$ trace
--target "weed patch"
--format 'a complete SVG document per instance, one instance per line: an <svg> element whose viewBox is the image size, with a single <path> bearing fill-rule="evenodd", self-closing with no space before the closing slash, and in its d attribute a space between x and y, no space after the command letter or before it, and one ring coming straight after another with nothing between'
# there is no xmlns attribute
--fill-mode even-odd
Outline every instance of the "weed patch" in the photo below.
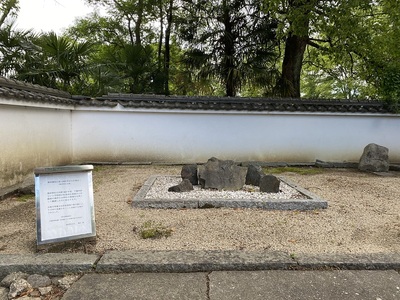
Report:
<svg viewBox="0 0 400 300"><path fill-rule="evenodd" d="M269 174L279 174L283 173L288 172L296 173L302 175L310 175L319 174L323 172L323 169L319 168L309 167L278 167L274 168L270 167L265 167L267 168L263 168L264 173Z"/></svg>
<svg viewBox="0 0 400 300"><path fill-rule="evenodd" d="M171 228L168 228L161 224L162 223L157 223L153 221L145 221L139 230L139 234L141 238L146 239L155 239L165 237L165 238L170 237L173 231Z"/></svg>
<svg viewBox="0 0 400 300"><path fill-rule="evenodd" d="M31 200L35 197L34 196L33 194L25 194L27 195L22 195L15 198L16 201L21 202L28 202L26 201Z"/></svg>

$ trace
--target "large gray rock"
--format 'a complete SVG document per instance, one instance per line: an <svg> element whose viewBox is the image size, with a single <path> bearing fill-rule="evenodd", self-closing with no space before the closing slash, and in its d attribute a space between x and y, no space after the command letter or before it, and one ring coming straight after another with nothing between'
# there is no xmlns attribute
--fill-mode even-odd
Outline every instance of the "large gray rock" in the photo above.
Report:
<svg viewBox="0 0 400 300"><path fill-rule="evenodd" d="M279 193L280 181L276 176L272 175L266 175L261 177L259 187L260 185L260 192L273 193Z"/></svg>
<svg viewBox="0 0 400 300"><path fill-rule="evenodd" d="M206 164L199 166L198 171L199 184L200 184L202 188L208 189L227 190L233 191L239 190L244 186L247 172L247 168L238 166L231 160L219 160L213 157L208 160Z"/></svg>
<svg viewBox="0 0 400 300"><path fill-rule="evenodd" d="M360 159L358 168L363 171L382 172L387 172L389 169L389 165L388 148L372 143L366 146Z"/></svg>
<svg viewBox="0 0 400 300"><path fill-rule="evenodd" d="M197 165L198 164L192 164L190 165L185 165L182 167L181 174L182 179L188 179L191 183L193 185L198 185Z"/></svg>
<svg viewBox="0 0 400 300"><path fill-rule="evenodd" d="M188 192L193 190L193 186L191 182L187 179L183 179L182 182L175 186L170 187L168 190L170 192Z"/></svg>
<svg viewBox="0 0 400 300"><path fill-rule="evenodd" d="M259 186L260 180L261 177L265 175L263 171L261 166L257 165L249 165L247 170L246 179L245 183L249 185Z"/></svg>

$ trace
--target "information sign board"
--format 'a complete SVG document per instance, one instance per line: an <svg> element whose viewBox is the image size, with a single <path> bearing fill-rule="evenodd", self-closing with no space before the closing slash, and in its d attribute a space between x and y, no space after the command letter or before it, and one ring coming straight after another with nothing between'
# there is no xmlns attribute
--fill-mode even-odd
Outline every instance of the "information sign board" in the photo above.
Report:
<svg viewBox="0 0 400 300"><path fill-rule="evenodd" d="M37 227L37 244L40 245L50 243L60 242L96 236L93 193L92 174L93 166L89 165L83 165L81 166L71 166L48 168L39 168L35 169L35 193L36 205Z"/></svg>

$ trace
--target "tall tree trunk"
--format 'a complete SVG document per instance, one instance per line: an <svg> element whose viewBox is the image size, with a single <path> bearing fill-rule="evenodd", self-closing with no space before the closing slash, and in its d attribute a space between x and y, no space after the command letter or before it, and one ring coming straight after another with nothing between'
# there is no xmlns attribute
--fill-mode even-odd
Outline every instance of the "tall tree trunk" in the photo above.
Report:
<svg viewBox="0 0 400 300"><path fill-rule="evenodd" d="M312 0L289 0L289 9L294 17L289 22L289 33L285 43L284 59L282 65L282 72L281 77L277 84L277 90L280 97L300 98L300 79L304 54L309 39L308 37L311 6Z"/></svg>
<svg viewBox="0 0 400 300"><path fill-rule="evenodd" d="M160 34L158 44L158 70L161 70L162 66L162 58L161 60L162 54L162 47L164 36L163 38L164 30L164 22L163 5L163 1L161 0L159 0L159 4L160 30Z"/></svg>
<svg viewBox="0 0 400 300"><path fill-rule="evenodd" d="M140 46L141 44L141 28L143 20L143 16L144 8L143 0L139 0L138 3L137 14L137 18L135 26L135 44Z"/></svg>
<svg viewBox="0 0 400 300"><path fill-rule="evenodd" d="M286 40L285 46L284 59L282 65L282 74L280 79L278 83L279 95L282 97L296 98L300 98L300 77L301 73L304 54L307 45L308 37L302 37L295 35L290 35Z"/></svg>
<svg viewBox="0 0 400 300"><path fill-rule="evenodd" d="M226 0L223 3L223 14L222 19L224 26L225 31L223 39L224 41L224 66L225 84L226 96L231 97L236 96L237 86L237 75L235 72L234 57L235 53L235 49L232 25L230 13L231 13Z"/></svg>
<svg viewBox="0 0 400 300"><path fill-rule="evenodd" d="M128 17L128 28L129 34L131 45L132 47L134 44L133 34L131 24L131 19L132 18Z"/></svg>
<svg viewBox="0 0 400 300"><path fill-rule="evenodd" d="M170 42L171 30L173 19L173 0L169 0L169 6L167 14L167 26L165 36L165 59L164 70L165 74L164 85L164 91L165 95L169 95L170 94L169 85L170 63Z"/></svg>

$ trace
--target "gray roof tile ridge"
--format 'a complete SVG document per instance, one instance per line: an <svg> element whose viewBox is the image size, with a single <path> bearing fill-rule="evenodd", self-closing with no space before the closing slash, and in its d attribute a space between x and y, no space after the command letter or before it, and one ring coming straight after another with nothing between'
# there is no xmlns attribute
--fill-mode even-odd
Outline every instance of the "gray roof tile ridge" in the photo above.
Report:
<svg viewBox="0 0 400 300"><path fill-rule="evenodd" d="M27 83L22 81L11 79L6 78L0 76L0 87L4 87L19 91L24 91L29 92L40 93L46 95L58 97L63 98L71 99L71 94L67 92L35 84Z"/></svg>
<svg viewBox="0 0 400 300"><path fill-rule="evenodd" d="M264 98L234 97L198 96L190 96L143 94L113 93L94 98L83 96L72 96L67 92L41 86L3 77L0 76L0 95L6 98L21 99L34 102L41 102L55 104L61 104L76 105L90 107L114 107L119 105L126 108L141 109L163 109L229 111L270 111L332 113L394 113L383 102L365 99L361 100L315 99L308 99L268 97Z"/></svg>
<svg viewBox="0 0 400 300"><path fill-rule="evenodd" d="M118 102L122 107L133 108L177 109L206 110L228 110L251 111L278 111L301 112L329 112L352 113L390 113L384 102L365 99L364 100L312 99L284 98L258 98L224 97L193 96L183 96L171 95L173 96L157 95L129 94L118 93L113 93L96 98L102 101Z"/></svg>

